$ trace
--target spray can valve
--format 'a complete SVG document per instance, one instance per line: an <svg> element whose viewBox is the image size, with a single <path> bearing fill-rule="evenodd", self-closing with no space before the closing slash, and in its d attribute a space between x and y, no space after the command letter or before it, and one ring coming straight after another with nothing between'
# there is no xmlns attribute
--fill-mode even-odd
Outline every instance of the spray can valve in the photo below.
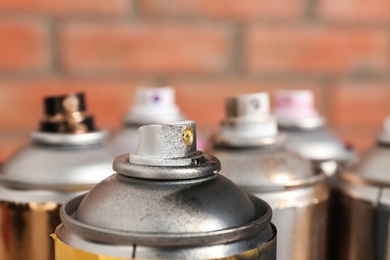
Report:
<svg viewBox="0 0 390 260"><path fill-rule="evenodd" d="M48 97L44 99L45 119L41 123L40 131L43 132L59 133L80 134L87 133L95 130L94 122L93 117L86 112L86 108L84 94L79 93L72 94L61 96Z"/></svg>
<svg viewBox="0 0 390 260"><path fill-rule="evenodd" d="M298 119L302 118L313 117L318 116L318 112L316 110L314 106L314 96L312 92L308 90L281 90L276 93L276 99L275 114L277 117L284 118Z"/></svg>
<svg viewBox="0 0 390 260"><path fill-rule="evenodd" d="M136 153L131 153L129 157L129 162L136 164L162 166L181 166L190 165L194 156L197 154L196 147L196 129L194 121L183 121L177 123L169 124L149 125L143 126L139 128L139 133L138 148Z"/></svg>
<svg viewBox="0 0 390 260"><path fill-rule="evenodd" d="M267 93L256 93L252 94L242 95L231 97L226 100L226 112L227 118L222 122L221 129L221 136L244 137L260 138L276 136L278 134L276 121L270 113L269 97Z"/></svg>
<svg viewBox="0 0 390 260"><path fill-rule="evenodd" d="M171 87L139 87L136 92L135 103L130 112L125 119L128 123L142 123L159 122L163 121L170 122L181 120L180 112L179 109L175 103L175 90Z"/></svg>
<svg viewBox="0 0 390 260"><path fill-rule="evenodd" d="M226 114L228 119L234 118L238 119L247 120L255 120L263 118L267 119L270 115L269 102L269 96L265 93L257 93L255 94L241 95L239 96L231 97L226 100Z"/></svg>

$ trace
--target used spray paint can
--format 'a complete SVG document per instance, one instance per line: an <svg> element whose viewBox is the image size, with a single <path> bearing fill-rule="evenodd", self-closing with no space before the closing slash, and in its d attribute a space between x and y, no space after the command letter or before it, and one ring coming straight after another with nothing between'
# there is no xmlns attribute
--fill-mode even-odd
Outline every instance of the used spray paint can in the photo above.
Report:
<svg viewBox="0 0 390 260"><path fill-rule="evenodd" d="M359 161L351 166L350 169L340 170L334 186L334 207L332 219L334 234L332 237L335 255L332 259L355 260L390 260L390 177L389 173L390 165L390 117L385 122L385 130L376 136L376 145L363 153Z"/></svg>
<svg viewBox="0 0 390 260"><path fill-rule="evenodd" d="M93 116L87 113L83 93L52 97L44 99L45 117L40 126L40 130L31 133L31 144L23 148L13 155L10 160L4 163L0 177L0 259L14 260L47 260L54 259L54 247L50 234L54 232L56 226L60 223L59 212L60 205L67 200L88 190L110 174L113 155L109 153L104 143L107 135L106 131L100 131L95 128Z"/></svg>
<svg viewBox="0 0 390 260"><path fill-rule="evenodd" d="M278 243L277 259L284 260L306 260L313 259L320 260L327 259L327 208L329 193L326 183L326 177L324 173L315 173L311 164L296 153L288 151L285 147L286 135L278 133L276 121L269 111L269 97L267 93L256 93L231 97L226 100L226 111L227 117L221 124L221 129L214 139L213 147L210 152L219 158L224 168L223 174L234 182L240 187L269 203L273 211L273 221L278 231Z"/></svg>
<svg viewBox="0 0 390 260"><path fill-rule="evenodd" d="M94 187L91 191L68 202L61 209L61 217L62 223L56 230L55 250L56 260L107 259L262 259L275 259L276 231L270 222L272 211L267 203L241 190L228 179L216 173L220 170L220 164L217 158L196 150L196 130L194 121L186 121L173 124L157 125L147 125L139 128L139 142L137 152L123 155L116 158L112 167L117 173L109 177Z"/></svg>
<svg viewBox="0 0 390 260"><path fill-rule="evenodd" d="M184 117L175 103L175 90L171 87L141 87L136 90L135 97L135 103L124 119L125 125L126 126L114 135L110 142L113 150L119 155L126 153L137 151L138 133L138 128L143 125L158 123L170 123L179 121L184 119Z"/></svg>
<svg viewBox="0 0 390 260"><path fill-rule="evenodd" d="M347 148L335 134L325 127L326 120L316 110L314 106L314 96L312 92L308 90L279 90L276 94L274 113L277 119L278 125L281 130L288 133L289 137L286 146L290 149L297 152L302 156L312 161L316 169L320 169L330 176L335 173L338 164L347 165L353 160L354 154L351 149Z"/></svg>

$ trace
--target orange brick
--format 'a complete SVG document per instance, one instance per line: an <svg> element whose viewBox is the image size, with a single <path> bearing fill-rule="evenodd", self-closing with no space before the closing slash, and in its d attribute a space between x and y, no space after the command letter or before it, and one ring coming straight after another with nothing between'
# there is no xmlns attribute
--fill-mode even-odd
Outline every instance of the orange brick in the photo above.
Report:
<svg viewBox="0 0 390 260"><path fill-rule="evenodd" d="M313 82L278 82L254 80L235 78L234 79L212 80L173 80L168 83L176 88L177 101L184 114L190 119L195 120L200 127L206 129L211 132L217 130L220 122L225 116L225 108L224 104L226 97L240 94L244 94L267 91L271 94L271 102L274 91L281 88L306 89L313 90L317 98L320 96L321 90L318 84ZM318 108L322 106L322 100L317 99Z"/></svg>
<svg viewBox="0 0 390 260"><path fill-rule="evenodd" d="M99 24L73 23L65 26L61 33L61 50L64 67L69 71L75 73L179 73L220 72L225 70L229 61L229 32L226 27L206 24L148 23L139 24L135 23L107 24Z"/></svg>
<svg viewBox="0 0 390 260"><path fill-rule="evenodd" d="M48 34L47 29L43 23L39 21L31 20L0 20L0 71L2 70L7 72L14 71L28 71L30 72L43 70L47 68L49 59L49 45L47 41Z"/></svg>
<svg viewBox="0 0 390 260"><path fill-rule="evenodd" d="M59 16L62 15L111 15L109 16L118 15L126 15L131 9L130 5L131 1L127 0L71 0L62 1L40 0L35 0L31 1L27 0L0 0L0 11L16 13L29 13Z"/></svg>
<svg viewBox="0 0 390 260"><path fill-rule="evenodd" d="M302 0L291 1L289 0L276 0L272 1L262 0L247 0L243 2L235 0L213 1L203 0L188 0L184 1L176 0L142 0L140 3L140 8L144 14L154 16L177 16L186 17L191 16L198 17L232 19L245 19L268 18L273 18L286 19L297 18L301 16L305 7L306 1Z"/></svg>
<svg viewBox="0 0 390 260"><path fill-rule="evenodd" d="M330 118L332 125L339 126L352 126L358 129L366 128L381 130L383 127L383 123L386 117L390 116L390 83L384 83L361 81L344 81L335 85L331 90L330 95L331 99L330 108Z"/></svg>
<svg viewBox="0 0 390 260"><path fill-rule="evenodd" d="M372 28L368 29L318 26L302 26L297 27L289 26L285 27L277 26L253 26L248 29L245 39L245 64L247 69L252 72L272 72L329 73L347 73L364 70L375 71L383 71L389 69L388 48L390 42L389 33L385 30Z"/></svg>
<svg viewBox="0 0 390 260"><path fill-rule="evenodd" d="M318 6L318 12L321 17L330 20L357 21L390 21L390 1L386 0L320 0Z"/></svg>
<svg viewBox="0 0 390 260"><path fill-rule="evenodd" d="M110 129L117 128L122 125L122 118L129 108L132 102L135 87L142 85L149 85L152 83L148 80L115 81L81 80L47 79L30 81L25 80L11 81L0 81L0 131L27 131L36 130L43 115L43 97L54 95L66 94L72 92L83 91L86 95L88 111L95 115L96 124L99 128Z"/></svg>

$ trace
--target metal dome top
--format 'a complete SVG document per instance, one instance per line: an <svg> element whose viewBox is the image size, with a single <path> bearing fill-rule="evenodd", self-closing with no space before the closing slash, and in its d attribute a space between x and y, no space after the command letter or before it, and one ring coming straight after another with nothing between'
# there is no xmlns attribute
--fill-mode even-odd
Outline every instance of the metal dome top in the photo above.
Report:
<svg viewBox="0 0 390 260"><path fill-rule="evenodd" d="M14 154L9 160L4 163L0 177L0 182L4 185L16 188L45 189L64 191L79 191L88 189L109 175L114 155L104 146L108 133L104 131L99 131L95 128L93 116L87 113L84 97L82 93L48 97L44 99L44 107L45 115L40 124L40 130L30 133L31 143Z"/></svg>
<svg viewBox="0 0 390 260"><path fill-rule="evenodd" d="M105 237L101 242L112 242L155 245L194 245L209 241L213 243L229 242L243 236L251 237L270 224L271 210L267 204L241 190L229 180L217 173L220 169L219 161L214 157L208 156L196 150L195 125L191 120L174 124L144 126L139 129L140 139L137 153L118 157L114 163L114 169L118 172L97 185L84 197L80 197L67 204L61 211L61 218L65 226L70 226L85 238L95 239Z"/></svg>

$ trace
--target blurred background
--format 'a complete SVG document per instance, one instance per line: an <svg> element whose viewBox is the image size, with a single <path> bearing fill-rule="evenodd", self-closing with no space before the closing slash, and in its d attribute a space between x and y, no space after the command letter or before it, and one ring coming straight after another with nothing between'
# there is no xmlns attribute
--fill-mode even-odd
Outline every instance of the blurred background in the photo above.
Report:
<svg viewBox="0 0 390 260"><path fill-rule="evenodd" d="M224 115L224 98L231 95L259 91L268 91L272 94L278 88L309 89L315 92L317 109L327 118L329 125L347 142L360 151L373 143L373 134L381 130L383 121L390 111L390 0L215 0L71 0L61 1L39 0L0 0L0 161L6 159L20 146L28 141L28 132L37 129L39 121L43 116L42 97L55 94L62 94L72 91L82 91L86 92L89 111L95 114L97 126L114 131L122 126L122 118L132 104L134 91L137 86L151 86L170 85L176 88L177 103L188 118L196 120L200 129L207 134L215 130Z"/></svg>

